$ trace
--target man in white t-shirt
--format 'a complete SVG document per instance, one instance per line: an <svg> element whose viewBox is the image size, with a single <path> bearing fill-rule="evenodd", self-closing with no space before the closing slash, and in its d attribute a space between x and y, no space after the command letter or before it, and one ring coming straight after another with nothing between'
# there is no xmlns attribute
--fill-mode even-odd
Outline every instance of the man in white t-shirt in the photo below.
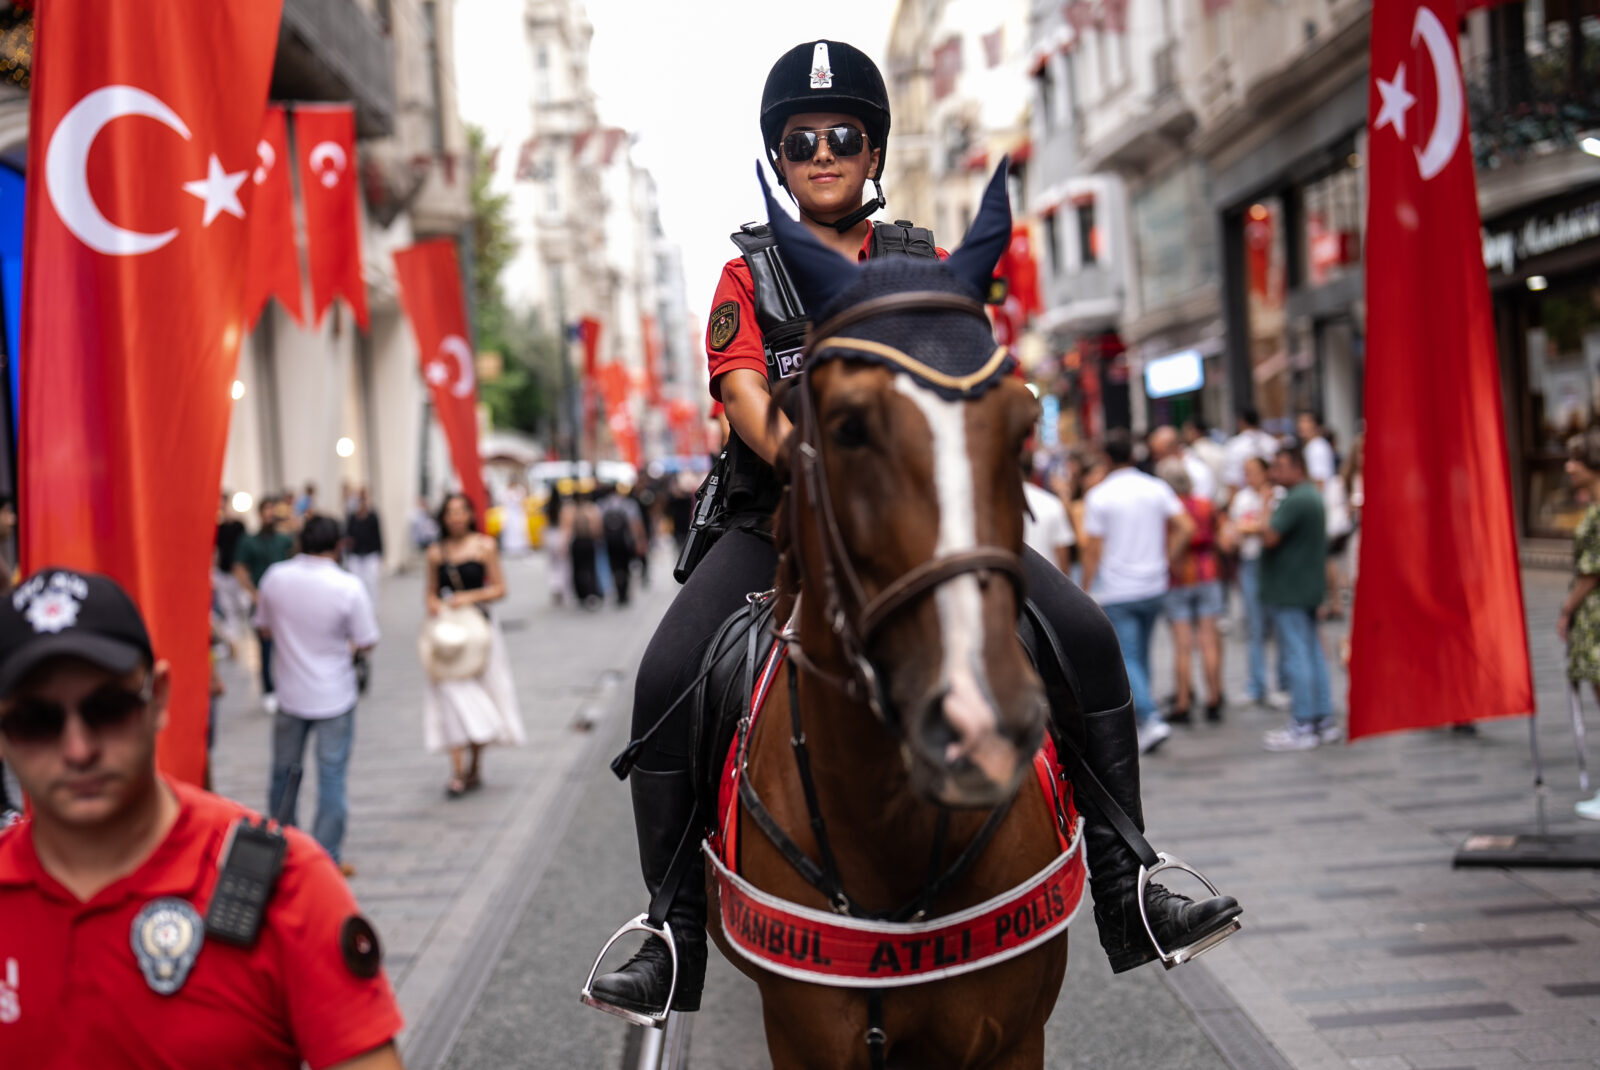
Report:
<svg viewBox="0 0 1600 1070"><path fill-rule="evenodd" d="M1306 474L1321 493L1327 482L1335 478L1337 471L1335 455L1331 445L1324 436L1320 418L1312 410L1302 410L1297 415L1297 434L1302 444L1302 450L1306 463Z"/></svg>
<svg viewBox="0 0 1600 1070"><path fill-rule="evenodd" d="M1192 492L1195 496L1214 501L1217 493L1217 483L1216 476L1204 460L1186 448L1176 429L1170 426L1161 426L1151 433L1149 440L1152 467L1169 457L1176 457L1181 460L1190 479Z"/></svg>
<svg viewBox="0 0 1600 1070"><path fill-rule="evenodd" d="M1169 585L1171 562L1188 542L1194 525L1180 500L1167 484L1134 468L1132 438L1126 431L1115 430L1106 435L1105 452L1111 472L1085 495L1083 563L1083 587L1101 603L1119 638L1138 720L1141 751L1148 751L1170 735L1170 729L1156 711L1150 690L1150 639Z"/></svg>
<svg viewBox="0 0 1600 1070"><path fill-rule="evenodd" d="M1070 572L1070 549L1075 543L1075 536L1063 503L1051 492L1025 479L1024 488L1026 502L1030 515L1024 515L1024 542L1047 560L1055 564L1064 572Z"/></svg>
<svg viewBox="0 0 1600 1070"><path fill-rule="evenodd" d="M1259 458L1265 465L1270 465L1275 457L1278 446L1277 438L1260 428L1260 416L1258 411L1251 406L1240 411L1237 423L1238 433L1224 444L1224 462L1222 478L1227 487L1235 491L1247 484L1244 466L1247 459L1251 457Z"/></svg>
<svg viewBox="0 0 1600 1070"><path fill-rule="evenodd" d="M274 715L272 768L267 811L278 816L293 770L301 763L308 735L315 731L318 786L313 836L338 863L347 820L346 777L353 736L353 715L359 692L354 656L371 649L380 637L370 597L361 581L337 563L341 535L338 523L330 517L312 515L301 532L301 553L268 569L259 585L255 626L274 641L274 670L279 709ZM294 805L291 799L287 812L288 824L294 822ZM341 870L352 876L353 868L341 862Z"/></svg>

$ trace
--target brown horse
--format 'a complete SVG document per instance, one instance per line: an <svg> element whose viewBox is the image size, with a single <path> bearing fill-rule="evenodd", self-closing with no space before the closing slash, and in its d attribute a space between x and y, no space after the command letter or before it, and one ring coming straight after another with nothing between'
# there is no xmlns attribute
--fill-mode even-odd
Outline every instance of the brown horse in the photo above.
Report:
<svg viewBox="0 0 1600 1070"><path fill-rule="evenodd" d="M974 294L999 252L991 234L1011 232L1002 169L964 246L943 264L833 269L872 277L863 301L844 293L812 335L796 400L799 415L785 453L791 491L774 524L782 550L776 609L794 645L747 740L747 779L771 817L815 865L830 868L857 913L886 914L912 902L931 920L980 904L1025 882L1061 854L1055 814L1031 769L1049 717L1044 691L1017 636L1024 500L1018 459L1039 407L990 338ZM710 875L709 931L725 954L760 986L769 1048L776 1070L857 1067L1040 1068L1044 1062L1044 1025L1058 997L1068 957L1065 932L1013 958L972 972L875 994L792 979L754 965L734 950L720 923L717 879ZM804 907L839 910L757 826L741 803L740 868L744 878L765 893ZM772 210L790 272L804 273L809 236ZM934 874L960 869L931 902L920 902ZM792 739L791 701L797 701L802 760ZM975 861L963 869L956 861L981 834ZM808 808L807 767L823 834ZM879 1026L877 1052L866 1039Z"/></svg>

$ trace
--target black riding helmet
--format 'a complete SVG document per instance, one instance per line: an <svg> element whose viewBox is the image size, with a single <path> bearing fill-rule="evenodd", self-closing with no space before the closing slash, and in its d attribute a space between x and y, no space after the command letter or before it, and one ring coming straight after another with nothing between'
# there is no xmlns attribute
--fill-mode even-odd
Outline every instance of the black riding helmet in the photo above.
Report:
<svg viewBox="0 0 1600 1070"><path fill-rule="evenodd" d="M870 177L877 194L876 200L865 203L860 210L833 224L842 234L886 204L880 184L886 153L891 119L886 85L878 68L864 52L847 43L819 39L793 47L774 64L766 80L761 102L760 127L770 161L776 165L784 123L795 113L836 111L861 120L870 146L880 151L878 168Z"/></svg>

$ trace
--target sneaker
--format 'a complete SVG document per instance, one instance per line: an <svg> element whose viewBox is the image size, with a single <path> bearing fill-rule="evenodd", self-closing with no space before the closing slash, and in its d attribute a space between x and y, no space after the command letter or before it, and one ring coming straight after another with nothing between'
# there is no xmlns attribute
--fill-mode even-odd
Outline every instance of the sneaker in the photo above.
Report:
<svg viewBox="0 0 1600 1070"><path fill-rule="evenodd" d="M1281 691L1269 691L1264 703L1270 708L1276 710L1287 710L1291 708L1292 698L1289 692Z"/></svg>
<svg viewBox="0 0 1600 1070"><path fill-rule="evenodd" d="M262 709L269 715L276 715L279 711L279 703L274 693L266 693L262 699Z"/></svg>
<svg viewBox="0 0 1600 1070"><path fill-rule="evenodd" d="M1594 798L1578 802L1575 807L1576 816L1586 819L1600 821L1600 792Z"/></svg>
<svg viewBox="0 0 1600 1070"><path fill-rule="evenodd" d="M1151 753L1173 734L1171 727L1163 721L1158 719L1154 719L1149 722L1139 725L1137 729L1138 750L1141 755Z"/></svg>
<svg viewBox="0 0 1600 1070"><path fill-rule="evenodd" d="M1315 725L1295 722L1287 726L1267 732L1263 738L1263 746L1265 750L1273 752L1302 751L1316 748L1320 741L1318 732Z"/></svg>
<svg viewBox="0 0 1600 1070"><path fill-rule="evenodd" d="M1337 743L1343 738L1342 729L1336 717L1330 715L1321 719L1317 722L1316 733L1320 743Z"/></svg>

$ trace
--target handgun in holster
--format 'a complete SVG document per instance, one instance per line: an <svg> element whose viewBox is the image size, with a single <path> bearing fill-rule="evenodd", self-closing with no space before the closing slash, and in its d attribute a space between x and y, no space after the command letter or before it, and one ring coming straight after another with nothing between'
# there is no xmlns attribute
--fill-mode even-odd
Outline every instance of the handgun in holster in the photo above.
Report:
<svg viewBox="0 0 1600 1070"><path fill-rule="evenodd" d="M690 575L715 542L717 533L712 523L721 511L721 489L726 476L728 464L728 449L724 450L713 465L709 474L696 493L695 507L689 531L674 569L674 578L681 584L686 583Z"/></svg>

